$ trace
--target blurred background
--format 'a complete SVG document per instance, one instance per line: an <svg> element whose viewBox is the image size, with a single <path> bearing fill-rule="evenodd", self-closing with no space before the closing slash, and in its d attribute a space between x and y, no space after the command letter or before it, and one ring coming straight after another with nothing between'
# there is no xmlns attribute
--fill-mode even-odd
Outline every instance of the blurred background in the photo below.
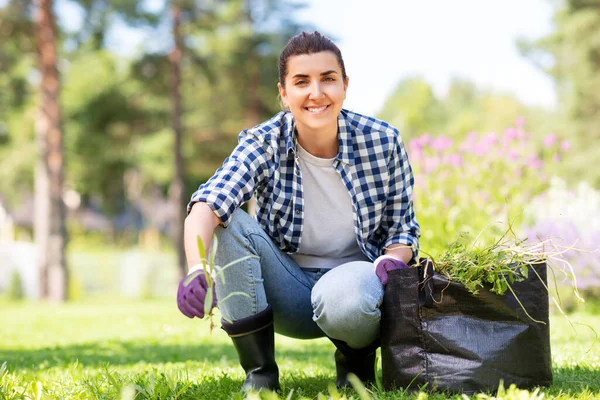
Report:
<svg viewBox="0 0 600 400"><path fill-rule="evenodd" d="M600 283L600 167L600 0L408 1L302 0L0 0L0 296L9 299L77 300L97 296L141 298L172 297L184 267L181 237L186 202L199 184L208 179L234 147L240 130L256 125L278 112L276 60L287 39L303 30L319 30L340 46L351 82L345 108L384 119L400 129L415 173L415 207L423 232L421 248L437 256L464 231L493 241L511 225L518 235L534 242L552 240L555 256L572 265L584 296L596 296Z"/></svg>

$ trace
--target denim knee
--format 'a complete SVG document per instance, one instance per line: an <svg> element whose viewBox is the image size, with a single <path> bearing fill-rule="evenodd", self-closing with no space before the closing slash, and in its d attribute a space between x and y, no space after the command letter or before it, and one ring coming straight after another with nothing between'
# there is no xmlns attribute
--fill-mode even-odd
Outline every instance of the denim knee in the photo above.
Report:
<svg viewBox="0 0 600 400"><path fill-rule="evenodd" d="M258 313L265 309L267 304L263 286L263 280L260 268L260 263L251 259L232 265L224 270L222 274L215 274L215 287L218 300L218 306L223 317L232 320L238 320ZM221 267L247 256L257 254L248 237L254 232L262 230L257 222L244 211L239 209L234 212L231 222L226 229L220 226L215 229L216 242L217 250L215 256L215 264ZM229 298L226 297L232 293L241 293ZM227 298L224 302L220 300Z"/></svg>
<svg viewBox="0 0 600 400"><path fill-rule="evenodd" d="M311 298L314 314L313 319L326 335L332 338L345 341L349 346L357 349L366 347L379 337L379 327L381 315L379 308L383 299L383 288L374 271L372 263L358 261L345 264L333 269L325 274L315 285L312 291Z"/></svg>

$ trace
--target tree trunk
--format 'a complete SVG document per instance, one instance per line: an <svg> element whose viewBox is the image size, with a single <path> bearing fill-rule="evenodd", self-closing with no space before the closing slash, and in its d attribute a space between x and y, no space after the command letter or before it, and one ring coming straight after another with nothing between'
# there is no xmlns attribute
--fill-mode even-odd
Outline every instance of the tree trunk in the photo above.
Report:
<svg viewBox="0 0 600 400"><path fill-rule="evenodd" d="M182 114L181 87L181 62L183 51L183 45L180 31L181 17L181 10L174 0L171 7L174 47L169 56L172 71L171 88L172 110L172 128L175 136L174 145L175 167L175 175L170 190L170 196L175 211L175 215L172 232L178 257L178 265L181 277L185 276L187 271L184 247L183 229L185 216L184 191L182 148L182 125L181 118Z"/></svg>
<svg viewBox="0 0 600 400"><path fill-rule="evenodd" d="M57 66L56 29L52 8L52 0L36 0L35 18L38 65L41 77L40 98L40 108L36 122L37 138L39 151L35 183L35 237L38 250L38 265L40 273L40 298L60 302L67 299L68 277L65 254L67 238L65 223L65 207L62 199L63 183L63 144L59 95L60 84Z"/></svg>

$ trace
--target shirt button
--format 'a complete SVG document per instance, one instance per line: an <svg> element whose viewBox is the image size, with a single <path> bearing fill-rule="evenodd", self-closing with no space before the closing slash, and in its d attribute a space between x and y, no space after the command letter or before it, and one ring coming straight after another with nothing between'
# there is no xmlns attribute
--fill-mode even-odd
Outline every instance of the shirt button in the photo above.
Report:
<svg viewBox="0 0 600 400"><path fill-rule="evenodd" d="M296 209L295 212L296 215L299 215L300 213L300 209Z"/></svg>

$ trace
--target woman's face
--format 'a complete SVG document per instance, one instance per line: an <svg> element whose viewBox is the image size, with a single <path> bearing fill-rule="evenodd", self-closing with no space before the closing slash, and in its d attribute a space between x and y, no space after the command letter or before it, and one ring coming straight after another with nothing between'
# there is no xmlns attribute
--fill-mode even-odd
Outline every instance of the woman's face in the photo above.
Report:
<svg viewBox="0 0 600 400"><path fill-rule="evenodd" d="M333 131L337 133L337 118L342 108L346 95L348 80L344 81L340 66L334 53L327 51L317 53L297 55L289 58L287 66L287 74L285 78L285 87L278 83L279 90L284 106L288 107L295 118L298 132L312 132L317 133L325 131Z"/></svg>

